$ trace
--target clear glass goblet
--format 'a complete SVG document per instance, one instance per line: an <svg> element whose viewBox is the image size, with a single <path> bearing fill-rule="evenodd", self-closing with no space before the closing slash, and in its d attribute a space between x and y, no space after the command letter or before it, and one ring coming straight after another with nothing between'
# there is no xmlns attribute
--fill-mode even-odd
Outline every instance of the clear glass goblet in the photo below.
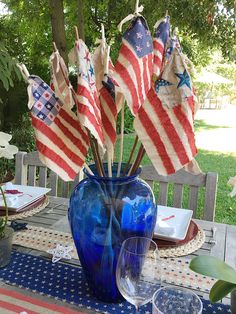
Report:
<svg viewBox="0 0 236 314"><path fill-rule="evenodd" d="M153 297L152 306L152 314L183 314L187 313L192 314L201 314L203 306L202 302L198 296L193 292L182 287L178 287L166 286L156 291Z"/></svg>
<svg viewBox="0 0 236 314"><path fill-rule="evenodd" d="M149 238L141 237L132 237L125 240L122 245L117 263L116 276L117 287L124 298L136 307L136 314L139 314L139 307L151 301L154 293L160 286L161 282L161 264L156 243Z"/></svg>

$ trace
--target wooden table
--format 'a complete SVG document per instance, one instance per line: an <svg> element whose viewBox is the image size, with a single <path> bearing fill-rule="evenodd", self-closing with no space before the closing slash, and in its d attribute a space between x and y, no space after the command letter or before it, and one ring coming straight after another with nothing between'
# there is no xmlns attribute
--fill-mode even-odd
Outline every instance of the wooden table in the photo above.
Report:
<svg viewBox="0 0 236 314"><path fill-rule="evenodd" d="M233 267L236 268L236 226L234 226L200 220L194 220L204 229L206 236L205 242L202 247L202 248L192 254L183 258L189 259L197 255L209 255L216 256L225 261ZM64 231L68 231L68 225L66 217L67 215L68 199L56 197L50 197L50 203L45 209L31 217L26 218L21 220L22 222L26 222L31 225L39 226L56 230ZM47 253L19 246L14 246L15 249L21 252L28 253L37 256L41 256L49 259L49 255ZM12 286L0 281L0 286L16 291L19 291L30 296L36 295L31 292ZM60 301L40 295L36 296L48 302L60 305L66 305ZM65 262L74 265L78 265L80 261L74 259ZM94 312L86 309L79 309L89 314ZM78 307L73 305L68 304L68 307L78 310ZM228 303L229 299L224 299L224 303ZM207 298L208 296L204 294L203 297Z"/></svg>

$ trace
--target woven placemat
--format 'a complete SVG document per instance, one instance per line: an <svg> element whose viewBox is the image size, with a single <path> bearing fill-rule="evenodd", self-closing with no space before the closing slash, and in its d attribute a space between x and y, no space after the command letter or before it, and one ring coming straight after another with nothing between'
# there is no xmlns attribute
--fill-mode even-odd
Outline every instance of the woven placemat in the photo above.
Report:
<svg viewBox="0 0 236 314"><path fill-rule="evenodd" d="M29 229L15 233L13 243L19 245L43 251L53 248L58 244L73 246L73 250L72 255L73 258L78 258L74 244L73 239L70 233L60 232L62 231L56 231L52 229L48 229L41 227L32 226L28 226ZM159 248L159 252L161 257L178 257L188 255L199 249L203 244L205 240L205 234L203 230L198 226L198 232L195 238L189 242L180 246L169 248Z"/></svg>
<svg viewBox="0 0 236 314"><path fill-rule="evenodd" d="M24 211L16 213L17 214L10 215L8 216L8 220L11 221L11 220L20 219L32 216L44 209L49 203L49 199L46 195L39 204L36 203L32 205L32 208L30 208Z"/></svg>
<svg viewBox="0 0 236 314"><path fill-rule="evenodd" d="M198 232L196 236L189 242L184 244L183 245L170 248L159 248L160 256L163 257L178 257L188 255L194 252L200 248L202 248L201 247L205 241L205 233L201 227L200 228L198 224Z"/></svg>

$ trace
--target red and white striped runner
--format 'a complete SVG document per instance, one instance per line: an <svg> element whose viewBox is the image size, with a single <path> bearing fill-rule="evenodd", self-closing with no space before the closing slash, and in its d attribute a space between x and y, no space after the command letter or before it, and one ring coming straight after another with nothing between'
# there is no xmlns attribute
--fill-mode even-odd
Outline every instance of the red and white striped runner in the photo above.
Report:
<svg viewBox="0 0 236 314"><path fill-rule="evenodd" d="M0 313L3 314L41 314L84 314L84 312L75 311L67 307L64 307L50 303L34 298L25 295L18 292L12 291L4 288L0 288Z"/></svg>

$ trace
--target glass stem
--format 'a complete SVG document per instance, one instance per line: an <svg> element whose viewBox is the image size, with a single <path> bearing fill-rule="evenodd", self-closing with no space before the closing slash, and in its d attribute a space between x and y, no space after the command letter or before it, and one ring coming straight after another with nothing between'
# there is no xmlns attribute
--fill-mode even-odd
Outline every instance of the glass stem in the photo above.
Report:
<svg viewBox="0 0 236 314"><path fill-rule="evenodd" d="M136 310L136 314L139 314L140 313L139 308L139 306L135 306Z"/></svg>

